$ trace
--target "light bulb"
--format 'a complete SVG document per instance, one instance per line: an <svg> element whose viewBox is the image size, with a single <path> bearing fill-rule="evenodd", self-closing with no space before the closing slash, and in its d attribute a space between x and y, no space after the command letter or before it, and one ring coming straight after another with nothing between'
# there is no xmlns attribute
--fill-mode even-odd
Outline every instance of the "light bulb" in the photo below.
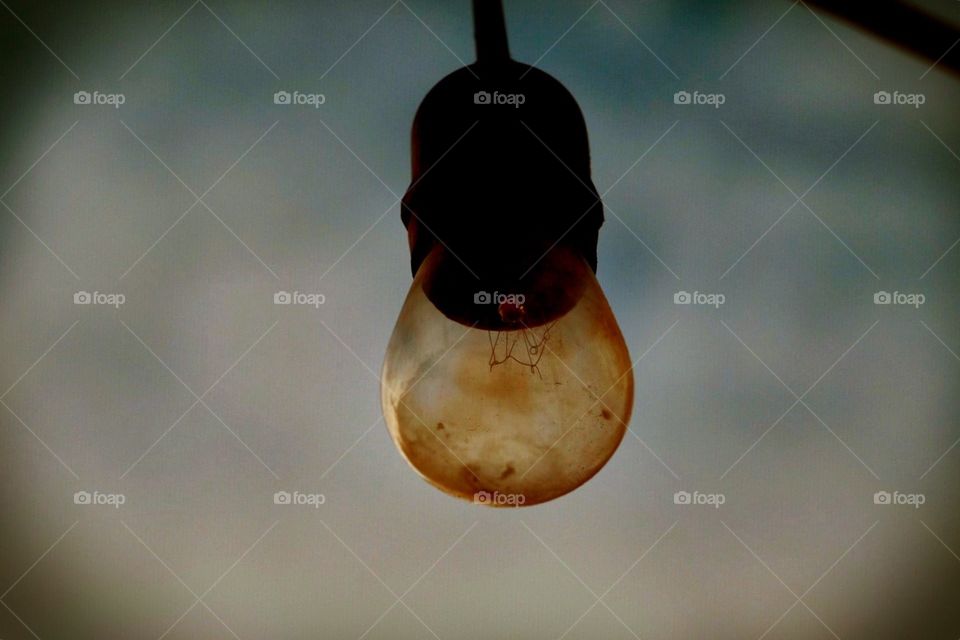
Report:
<svg viewBox="0 0 960 640"><path fill-rule="evenodd" d="M532 505L554 499L575 489L596 474L611 457L624 436L633 403L632 367L624 339L590 266L578 251L559 245L548 252L510 291L485 291L469 287L468 268L439 244L419 266L390 340L382 372L381 399L387 427L399 451L422 477L450 495L494 506Z"/></svg>
<svg viewBox="0 0 960 640"><path fill-rule="evenodd" d="M624 340L596 279L598 233L604 219L601 198L591 178L589 141L583 115L571 93L551 75L510 58L501 0L473 0L478 62L448 74L429 91L416 111L411 139L411 183L401 201L401 217L407 233L414 279L389 343L381 377L381 399L388 430L401 453L421 476L448 494L493 506L530 505L552 500L582 485L603 467L623 439L633 402L632 368Z"/></svg>

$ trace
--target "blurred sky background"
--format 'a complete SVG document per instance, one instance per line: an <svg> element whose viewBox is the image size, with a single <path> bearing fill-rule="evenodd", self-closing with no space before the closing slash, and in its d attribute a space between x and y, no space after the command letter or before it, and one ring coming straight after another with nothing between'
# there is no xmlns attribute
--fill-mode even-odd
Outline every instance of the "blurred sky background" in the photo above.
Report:
<svg viewBox="0 0 960 640"><path fill-rule="evenodd" d="M599 475L569 496L526 510L488 510L453 499L424 484L395 450L380 417L377 371L412 275L397 200L409 182L409 130L418 101L441 76L474 59L470 3L386 0L349 2L37 2L3 0L0 110L0 435L0 639L25 638L484 638L905 638L956 639L960 633L960 446L960 332L958 295L960 174L959 79L843 24L786 1L505 2L511 52L557 77L579 101L590 132L594 180L608 207L600 238L598 275L637 363L632 433ZM724 293L720 309L673 304L679 290ZM275 306L277 290L323 293L323 307ZM674 505L676 491L725 494L721 509ZM272 504L280 490L325 494L320 509ZM321 108L273 104L277 90L325 94ZM72 303L78 290L123 293L121 308ZM680 90L725 94L721 108L673 104ZM877 490L925 495L923 507L874 505ZM123 493L123 507L74 505L74 492ZM878 290L924 294L920 308L872 303ZM73 104L76 91L124 94L121 107ZM924 94L920 107L874 104L879 90ZM957 2L924 2L927 9L960 24Z"/></svg>

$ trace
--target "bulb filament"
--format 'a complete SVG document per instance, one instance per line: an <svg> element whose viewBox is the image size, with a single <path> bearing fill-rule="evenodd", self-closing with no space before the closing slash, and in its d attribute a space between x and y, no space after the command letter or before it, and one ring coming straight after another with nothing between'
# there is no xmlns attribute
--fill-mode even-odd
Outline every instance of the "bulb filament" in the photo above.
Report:
<svg viewBox="0 0 960 640"><path fill-rule="evenodd" d="M488 337L491 349L490 357L488 363L491 370L496 366L503 364L511 360L530 369L531 374L536 374L542 378L538 365L545 352L552 328L557 323L553 322L547 325L538 336L535 330L526 327L513 331L488 331Z"/></svg>

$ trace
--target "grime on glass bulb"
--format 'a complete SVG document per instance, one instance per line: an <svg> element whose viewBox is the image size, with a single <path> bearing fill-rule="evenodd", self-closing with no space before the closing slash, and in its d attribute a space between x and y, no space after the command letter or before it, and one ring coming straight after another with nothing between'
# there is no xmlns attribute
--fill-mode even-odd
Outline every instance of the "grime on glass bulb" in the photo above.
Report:
<svg viewBox="0 0 960 640"><path fill-rule="evenodd" d="M399 450L422 477L450 495L494 506L532 505L556 498L587 482L609 460L623 438L633 403L633 371L623 337L594 274L580 253L561 244L551 250L510 291L485 291L470 283L456 257L438 244L419 267L391 337L382 372L381 400L388 429Z"/></svg>

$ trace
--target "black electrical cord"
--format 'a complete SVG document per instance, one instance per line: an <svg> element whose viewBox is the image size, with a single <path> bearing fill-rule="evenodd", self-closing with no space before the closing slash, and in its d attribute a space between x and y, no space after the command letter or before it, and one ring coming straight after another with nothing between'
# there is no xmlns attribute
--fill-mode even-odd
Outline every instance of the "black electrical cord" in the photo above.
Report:
<svg viewBox="0 0 960 640"><path fill-rule="evenodd" d="M805 0L808 4L835 15L872 34L888 41L915 55L925 58L938 69L943 69L960 76L960 29L945 23L939 18L899 0Z"/></svg>
<svg viewBox="0 0 960 640"><path fill-rule="evenodd" d="M510 57L503 11L501 0L473 0L474 29L477 57L478 61L486 62L507 61Z"/></svg>

